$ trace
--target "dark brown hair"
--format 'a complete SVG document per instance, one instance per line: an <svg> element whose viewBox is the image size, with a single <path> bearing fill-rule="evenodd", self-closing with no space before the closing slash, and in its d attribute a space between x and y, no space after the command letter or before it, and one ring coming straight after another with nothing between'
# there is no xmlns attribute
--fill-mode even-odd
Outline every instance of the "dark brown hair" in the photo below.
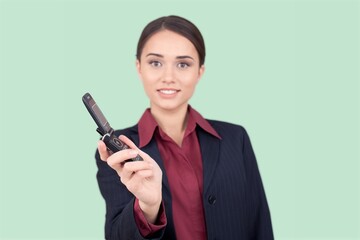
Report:
<svg viewBox="0 0 360 240"><path fill-rule="evenodd" d="M141 54L144 47L146 43L149 39L152 36L156 33L162 30L169 30L181 35L189 40L193 44L196 49L199 56L200 66L204 64L205 60L205 46L203 38L199 30L193 23L186 19L178 16L171 15L169 16L161 17L150 22L143 30L138 42L137 49L136 58L140 61Z"/></svg>

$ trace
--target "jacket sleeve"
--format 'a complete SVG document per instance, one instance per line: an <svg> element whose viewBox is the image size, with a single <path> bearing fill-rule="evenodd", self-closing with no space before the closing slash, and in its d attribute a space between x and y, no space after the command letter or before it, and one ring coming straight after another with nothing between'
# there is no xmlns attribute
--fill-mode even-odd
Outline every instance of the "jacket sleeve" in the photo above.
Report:
<svg viewBox="0 0 360 240"><path fill-rule="evenodd" d="M249 201L250 208L254 209L249 220L250 239L257 240L274 240L273 234L270 213L265 193L260 174L253 149L248 135L245 130L243 137L243 148L244 160L246 165L247 171L247 179L250 199L248 199Z"/></svg>
<svg viewBox="0 0 360 240"><path fill-rule="evenodd" d="M135 198L121 182L119 177L115 170L109 167L107 163L101 160L97 150L95 156L98 169L97 175L97 179L100 191L105 201L106 205L105 237L106 240L140 240L147 239L142 237L135 221L134 212L134 204ZM156 235L153 235L151 239L161 239L164 232L164 230L160 230Z"/></svg>

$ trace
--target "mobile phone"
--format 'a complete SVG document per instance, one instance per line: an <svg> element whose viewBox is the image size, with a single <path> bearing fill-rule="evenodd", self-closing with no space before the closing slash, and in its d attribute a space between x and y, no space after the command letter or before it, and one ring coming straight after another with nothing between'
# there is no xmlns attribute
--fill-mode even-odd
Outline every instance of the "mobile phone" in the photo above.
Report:
<svg viewBox="0 0 360 240"><path fill-rule="evenodd" d="M121 150L128 149L129 149L129 146L122 142L119 138L115 136L114 131L114 129L112 128L92 96L88 93L87 93L83 95L82 99L88 111L97 125L99 127L95 130L102 136L102 139L109 150L110 150L114 153ZM141 156L137 155L136 157L125 161L125 162L132 161L141 161L143 160Z"/></svg>

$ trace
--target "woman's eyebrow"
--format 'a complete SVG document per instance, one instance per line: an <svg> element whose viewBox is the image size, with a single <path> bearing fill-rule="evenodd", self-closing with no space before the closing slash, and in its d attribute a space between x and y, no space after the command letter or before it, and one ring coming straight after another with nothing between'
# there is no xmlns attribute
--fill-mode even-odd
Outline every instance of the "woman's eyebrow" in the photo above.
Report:
<svg viewBox="0 0 360 240"><path fill-rule="evenodd" d="M195 59L190 56L185 55L183 56L178 56L175 58L180 59L184 59L188 58L193 60Z"/></svg>
<svg viewBox="0 0 360 240"><path fill-rule="evenodd" d="M164 56L160 54L154 53L150 53L146 55L146 57L150 56L154 56L163 58Z"/></svg>
<svg viewBox="0 0 360 240"><path fill-rule="evenodd" d="M156 53L150 53L146 55L146 57L150 56L154 56L162 58L164 58L164 56L160 54ZM186 55L180 55L182 56L177 56L176 59L184 59L188 58L194 60L194 58L190 56Z"/></svg>

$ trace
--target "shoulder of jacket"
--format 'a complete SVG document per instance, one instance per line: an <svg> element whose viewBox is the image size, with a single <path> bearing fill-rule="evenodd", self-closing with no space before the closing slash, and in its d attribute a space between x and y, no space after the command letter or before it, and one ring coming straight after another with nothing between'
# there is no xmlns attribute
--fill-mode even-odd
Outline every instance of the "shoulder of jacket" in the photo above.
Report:
<svg viewBox="0 0 360 240"><path fill-rule="evenodd" d="M207 119L207 120L214 129L220 133L221 132L233 131L238 132L242 132L242 133L246 132L245 128L242 126L237 124L221 121L215 120L211 120Z"/></svg>

